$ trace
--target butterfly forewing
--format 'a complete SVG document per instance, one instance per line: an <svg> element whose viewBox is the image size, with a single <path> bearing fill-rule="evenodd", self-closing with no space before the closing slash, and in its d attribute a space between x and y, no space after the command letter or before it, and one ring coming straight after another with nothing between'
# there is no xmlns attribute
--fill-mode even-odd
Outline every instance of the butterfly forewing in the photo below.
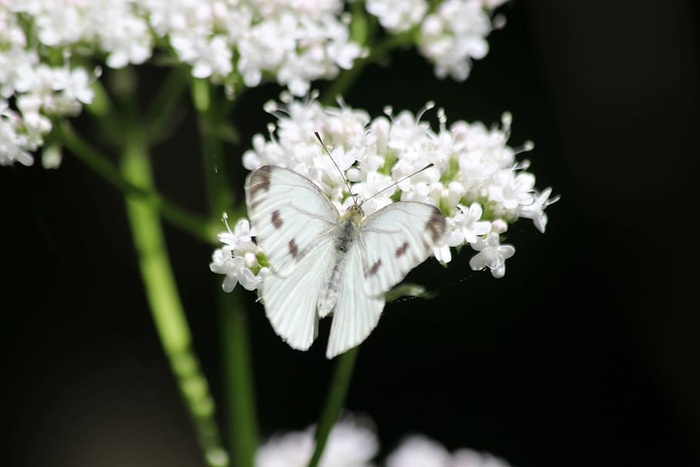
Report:
<svg viewBox="0 0 700 467"><path fill-rule="evenodd" d="M246 185L246 193L249 215L256 240L265 253L274 273L281 276L287 276L298 264L299 260L309 252L319 237L329 232L337 223L338 213L319 188L306 178L290 170L274 166L263 166L249 175Z"/></svg>
<svg viewBox="0 0 700 467"><path fill-rule="evenodd" d="M361 233L364 287L366 293L372 296L382 295L404 278L409 271L424 261L432 254L433 250L442 240L446 231L446 221L437 208L423 203L413 202L397 202L384 207L366 218L362 226Z"/></svg>

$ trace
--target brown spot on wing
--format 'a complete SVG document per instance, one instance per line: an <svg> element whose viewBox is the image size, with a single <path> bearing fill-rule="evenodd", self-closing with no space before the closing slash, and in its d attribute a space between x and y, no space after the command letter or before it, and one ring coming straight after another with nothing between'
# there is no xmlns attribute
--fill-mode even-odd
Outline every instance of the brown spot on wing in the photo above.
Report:
<svg viewBox="0 0 700 467"><path fill-rule="evenodd" d="M444 216L435 208L424 228L429 231L430 235L431 241L435 244L441 239L444 234L446 230L446 224Z"/></svg>
<svg viewBox="0 0 700 467"><path fill-rule="evenodd" d="M251 209L255 209L260 200L260 196L268 191L269 191L273 166L263 166L252 173L251 175L249 187L249 201Z"/></svg>
<svg viewBox="0 0 700 467"><path fill-rule="evenodd" d="M274 227L279 230L282 227L283 223L279 210L275 210L274 212L273 210L271 217L271 221Z"/></svg>
<svg viewBox="0 0 700 467"><path fill-rule="evenodd" d="M403 255L407 252L409 246L408 242L404 242L400 247L396 249L395 254L397 258L401 257Z"/></svg>
<svg viewBox="0 0 700 467"><path fill-rule="evenodd" d="M365 277L368 278L376 274L380 268L381 266L381 258L374 263L370 269L365 272Z"/></svg>
<svg viewBox="0 0 700 467"><path fill-rule="evenodd" d="M294 239L291 239L288 244L289 251L291 255L293 258L297 258L299 251Z"/></svg>

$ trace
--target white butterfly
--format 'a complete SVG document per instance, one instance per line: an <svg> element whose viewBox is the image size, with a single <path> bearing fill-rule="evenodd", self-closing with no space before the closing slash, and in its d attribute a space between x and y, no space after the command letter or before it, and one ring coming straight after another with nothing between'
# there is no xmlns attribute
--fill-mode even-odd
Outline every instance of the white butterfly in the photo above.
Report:
<svg viewBox="0 0 700 467"><path fill-rule="evenodd" d="M291 170L275 166L263 166L248 176L245 188L249 215L256 240L267 256L271 272L262 285L261 295L267 316L277 334L295 349L308 350L318 333L318 320L334 312L326 354L327 358L332 358L358 345L365 340L377 324L385 303L384 294L404 278L409 271L427 259L446 233L446 221L436 207L417 202L395 202L365 217L360 204L354 203L342 217L320 188L307 178Z"/></svg>

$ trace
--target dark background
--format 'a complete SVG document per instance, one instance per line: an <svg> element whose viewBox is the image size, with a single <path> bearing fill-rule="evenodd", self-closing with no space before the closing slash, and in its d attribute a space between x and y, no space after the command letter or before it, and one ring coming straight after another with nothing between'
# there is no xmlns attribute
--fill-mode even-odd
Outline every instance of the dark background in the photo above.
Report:
<svg viewBox="0 0 700 467"><path fill-rule="evenodd" d="M428 64L412 52L396 53L390 67L370 67L345 100L377 117L385 105L416 111L430 99L446 109L448 119L497 123L505 110L514 113L511 146L533 140L537 147L527 155L540 188L551 186L563 198L548 209L550 222L543 236L526 219L512 227L507 238L518 249L503 280L468 270L468 254L455 259L448 270L428 263L412 276L439 292L437 299L404 301L388 305L378 328L362 347L346 407L368 415L376 422L384 455L408 433L424 433L452 449L467 447L489 451L519 467L700 465L700 320L698 313L697 171L700 92L697 10L692 1L570 2L517 1L502 8L508 25L490 36L491 54L476 63L467 82L436 81ZM58 171L19 167L0 169L2 266L3 424L8 430L0 463L9 466L202 466L194 434L163 355L143 295L120 194L69 156ZM316 420L333 366L323 356L327 325L309 354L292 351L274 335L260 307L251 306L251 329L261 433L303 429ZM169 227L168 244L198 352L219 404L223 399L214 298L221 280L208 272L211 248ZM159 188L178 201L203 213L205 205L194 123L188 120L173 141L160 149L156 162ZM232 120L240 123L243 145L230 151L234 162L269 119L260 106L279 91L275 86L264 86L245 95ZM435 111L425 117L435 123Z"/></svg>

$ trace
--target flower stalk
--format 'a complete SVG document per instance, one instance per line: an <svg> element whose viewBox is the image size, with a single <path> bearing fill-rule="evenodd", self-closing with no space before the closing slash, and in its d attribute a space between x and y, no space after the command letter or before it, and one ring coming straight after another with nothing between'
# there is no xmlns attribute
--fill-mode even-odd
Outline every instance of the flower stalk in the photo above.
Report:
<svg viewBox="0 0 700 467"><path fill-rule="evenodd" d="M251 367L247 319L247 311L239 297L240 289L233 294L220 294L217 304L222 333L222 356L225 386L224 390L229 431L229 443L236 467L253 467L257 440L257 422L254 397L254 384ZM203 161L211 224L219 223L223 212L242 211L242 206L236 207L230 181L227 176L225 144L218 129L226 121L227 103L224 99L217 99L214 88L208 81L193 79L191 86L192 98L197 115L202 148L201 152Z"/></svg>
<svg viewBox="0 0 700 467"><path fill-rule="evenodd" d="M147 298L157 332L196 431L199 443L205 455L206 464L210 467L223 467L229 465L228 456L222 445L215 417L215 405L209 391L208 384L192 347L192 338L181 302L169 259L158 211L149 203L140 197L127 194L126 199L127 215L135 245L139 267ZM146 138L137 126L132 124L125 133L125 143L121 160L121 174L125 180L143 190L153 190L153 177Z"/></svg>
<svg viewBox="0 0 700 467"><path fill-rule="evenodd" d="M360 347L356 347L337 357L337 363L327 397L324 409L319 421L316 433L316 445L308 467L317 467L327 443L331 430L339 418L342 410L351 381L358 352Z"/></svg>

